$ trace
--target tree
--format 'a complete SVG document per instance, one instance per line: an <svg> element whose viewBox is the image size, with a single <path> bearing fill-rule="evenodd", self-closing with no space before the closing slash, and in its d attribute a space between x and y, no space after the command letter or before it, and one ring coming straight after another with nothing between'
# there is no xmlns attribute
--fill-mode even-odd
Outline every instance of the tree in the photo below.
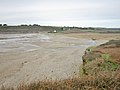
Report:
<svg viewBox="0 0 120 90"><path fill-rule="evenodd" d="M39 26L41 25L35 24L32 25L35 26Z"/></svg>
<svg viewBox="0 0 120 90"><path fill-rule="evenodd" d="M21 26L29 26L26 24L21 24Z"/></svg>
<svg viewBox="0 0 120 90"><path fill-rule="evenodd" d="M1 27L3 25L1 24L0 24Z"/></svg>
<svg viewBox="0 0 120 90"><path fill-rule="evenodd" d="M3 24L3 26L7 26L7 24Z"/></svg>

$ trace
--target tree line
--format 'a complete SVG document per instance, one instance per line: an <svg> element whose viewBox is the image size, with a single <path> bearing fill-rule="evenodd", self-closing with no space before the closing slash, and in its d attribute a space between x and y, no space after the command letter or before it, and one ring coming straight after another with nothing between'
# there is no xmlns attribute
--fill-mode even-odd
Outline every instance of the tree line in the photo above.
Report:
<svg viewBox="0 0 120 90"><path fill-rule="evenodd" d="M41 26L39 24L35 24L31 25L32 24L28 25L26 24L22 24L17 26ZM6 24L0 24L0 26L9 26Z"/></svg>
<svg viewBox="0 0 120 90"><path fill-rule="evenodd" d="M0 24L0 26L7 26L7 24Z"/></svg>

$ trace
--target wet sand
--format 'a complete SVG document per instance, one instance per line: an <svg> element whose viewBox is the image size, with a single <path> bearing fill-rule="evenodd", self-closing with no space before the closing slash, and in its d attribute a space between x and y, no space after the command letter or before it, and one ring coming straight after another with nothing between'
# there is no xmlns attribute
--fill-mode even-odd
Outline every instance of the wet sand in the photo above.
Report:
<svg viewBox="0 0 120 90"><path fill-rule="evenodd" d="M105 42L106 41L95 41L88 39L70 37L62 35L54 34L1 34L0 37L0 85L11 86L15 87L14 86L18 85L23 82L27 84L28 83L40 80L49 79L65 79L75 75L79 75L79 70L80 66L82 63L82 55L83 55L86 48L90 46L98 45Z"/></svg>

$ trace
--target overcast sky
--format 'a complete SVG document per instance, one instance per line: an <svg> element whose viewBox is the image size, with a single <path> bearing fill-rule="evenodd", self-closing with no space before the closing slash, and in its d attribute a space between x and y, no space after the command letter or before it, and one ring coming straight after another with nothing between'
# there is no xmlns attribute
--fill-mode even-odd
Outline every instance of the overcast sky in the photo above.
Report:
<svg viewBox="0 0 120 90"><path fill-rule="evenodd" d="M0 23L6 23L10 25L21 24L34 24L34 23L42 25L67 26L73 26L92 27L119 27L120 29L120 0L0 0Z"/></svg>

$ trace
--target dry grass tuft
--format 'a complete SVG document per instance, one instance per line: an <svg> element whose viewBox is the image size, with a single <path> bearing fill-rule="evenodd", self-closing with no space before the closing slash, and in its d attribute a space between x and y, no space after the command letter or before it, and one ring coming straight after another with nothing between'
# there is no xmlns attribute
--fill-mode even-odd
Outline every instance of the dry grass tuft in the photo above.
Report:
<svg viewBox="0 0 120 90"><path fill-rule="evenodd" d="M8 88L2 87L1 90L120 90L120 73L117 71L115 71L111 73L107 72L98 73L100 74L95 76L93 74L93 76L91 75L83 76L82 78L78 77L64 80L56 81L52 81L46 80L48 81L43 81L32 83L28 85L24 85L24 84L17 87L16 89L12 88Z"/></svg>

